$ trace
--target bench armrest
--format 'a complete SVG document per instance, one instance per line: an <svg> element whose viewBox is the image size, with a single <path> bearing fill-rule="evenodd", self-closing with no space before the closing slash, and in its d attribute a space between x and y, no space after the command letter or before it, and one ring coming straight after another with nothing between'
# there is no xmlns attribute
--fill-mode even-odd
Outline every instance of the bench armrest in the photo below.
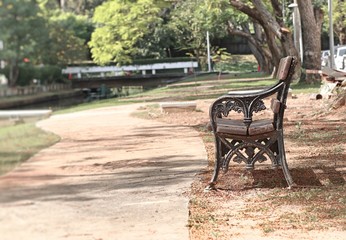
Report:
<svg viewBox="0 0 346 240"><path fill-rule="evenodd" d="M276 84L268 88L256 90L252 90L236 91L231 91L224 95L219 98L225 97L242 98L251 98L261 96L259 97L264 98L266 97L274 94L280 90L281 90L284 84L284 82L282 81L278 81Z"/></svg>
<svg viewBox="0 0 346 240"><path fill-rule="evenodd" d="M248 92L231 92L220 97L211 105L210 110L210 117L212 125L216 124L215 123L217 118L227 117L231 110L239 113L243 113L244 116L243 121L246 125L250 125L252 121L252 116L254 112L258 112L266 109L263 99L276 93L282 92L285 86L284 82L280 81L278 83L271 87L267 89L256 91Z"/></svg>

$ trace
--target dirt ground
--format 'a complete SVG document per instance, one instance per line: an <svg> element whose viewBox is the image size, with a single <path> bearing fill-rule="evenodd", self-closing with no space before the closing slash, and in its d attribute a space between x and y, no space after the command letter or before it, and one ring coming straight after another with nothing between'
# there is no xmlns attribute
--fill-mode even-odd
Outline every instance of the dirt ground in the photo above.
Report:
<svg viewBox="0 0 346 240"><path fill-rule="evenodd" d="M197 110L193 112L183 112L164 114L150 106L138 108L136 112L143 115L149 113L146 118L173 124L175 129L186 126L192 127L198 131L203 140L208 156L208 165L195 178L190 190L186 193L189 199L189 215L188 224L191 240L217 239L322 239L346 239L346 197L345 193L346 167L346 106L330 111L330 100L311 100L309 95L301 94L288 100L285 116L285 138L287 157L292 176L298 187L288 191L282 172L271 170L268 163L261 164L252 172L246 171L241 164L231 163L229 172L220 176L216 191L203 191L212 175L214 158L213 135L207 130L208 110L211 100L197 100ZM101 139L98 133L86 127L87 135L82 139L64 138L66 142L74 146L64 153L59 152L60 155L75 153L82 156L83 162L76 159L66 165L64 169L54 165L41 176L35 176L35 181L31 182L32 191L24 193L20 188L11 195L1 197L5 199L19 198L17 205L9 203L7 207L16 208L15 217L22 215L19 207L32 209L32 213L27 215L37 222L40 217L32 215L44 206L51 211L52 216L66 217L64 208L70 209L69 220L57 223L62 227L54 230L53 222L50 223L52 230L61 235L48 237L43 239L112 239L107 237L117 233L112 223L114 216L111 211L126 211L127 207L117 204L108 205L106 200L116 201L118 195L112 194L117 188L109 182L119 182L118 165L109 160L118 154L109 140L115 131L126 131L120 126L109 131L110 128L120 124L117 119L109 120L105 117L102 121L107 130L100 129L98 124L93 127L105 132ZM46 233L45 222L30 225L34 233ZM169 189L161 186L156 190L156 181L152 183L150 191L141 191L149 194ZM155 135L152 131L158 128L153 122L155 126L143 132L136 130L139 136ZM26 201L26 194L34 195L39 187L43 192L33 201ZM91 224L85 220L88 213L95 223L92 229L85 228ZM142 201L135 190L132 194L137 205ZM78 150L81 142L89 148L89 152ZM18 223L24 226L23 218L6 219ZM158 209L153 209L150 219L160 213ZM66 128L60 130L73 135L72 129ZM54 154L54 149L47 149L43 153ZM34 160L30 162L40 168L40 162ZM155 147L149 146L144 151L154 151ZM137 214L138 223L142 222L143 216ZM118 183L126 185L129 177ZM126 164L134 164L133 160L127 159ZM146 165L151 162L140 162L139 166ZM124 195L129 194L129 190L124 187ZM24 168L20 171L25 175L28 169ZM50 184L42 187L42 180ZM94 140L100 144L95 146L90 139ZM138 151L138 162L143 154ZM25 177L22 183L30 185ZM58 180L67 184L56 185ZM98 159L90 150L98 153ZM158 239L173 239L160 237L157 231ZM185 146L191 147L188 139ZM83 218L73 221L82 214ZM96 180L102 174L102 181ZM82 208L76 205L82 201ZM130 172L127 174L140 174L137 172ZM152 218L157 222L161 218ZM91 112L89 117L96 117ZM137 170L133 165L131 171ZM171 200L167 200L167 204L171 204ZM153 172L150 168L146 173ZM134 223L128 223L131 228ZM129 202L120 202L125 205ZM81 209L76 212L72 209ZM25 240L25 231L22 236ZM118 151L123 151L120 146Z"/></svg>
<svg viewBox="0 0 346 240"><path fill-rule="evenodd" d="M292 176L298 187L289 191L281 170L277 171L272 170L269 165L259 164L251 173L236 163L231 164L229 171L218 178L217 191L204 192L212 175L214 158L214 148L213 137L206 127L208 120L208 109L211 101L207 100L197 101L197 111L164 114L152 113L150 117L162 121L196 128L202 136L208 155L209 165L194 181L190 195L190 216L189 220L190 236L191 240L213 239L346 239L346 196L345 192L346 168L346 106L341 107L336 110L331 108L331 100L313 100L309 94L300 94L288 100L285 116L285 144L287 157Z"/></svg>

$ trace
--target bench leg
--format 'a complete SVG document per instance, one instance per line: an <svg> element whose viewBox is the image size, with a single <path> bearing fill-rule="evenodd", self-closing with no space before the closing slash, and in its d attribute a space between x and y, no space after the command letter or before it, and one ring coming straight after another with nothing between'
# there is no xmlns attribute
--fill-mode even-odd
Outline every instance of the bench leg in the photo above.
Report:
<svg viewBox="0 0 346 240"><path fill-rule="evenodd" d="M222 143L216 136L215 141L215 145L216 149L215 154L215 159L214 170L213 175L209 184L205 189L205 191L214 190L216 190L215 185L217 184L217 180L222 163L223 158L222 155Z"/></svg>
<svg viewBox="0 0 346 240"><path fill-rule="evenodd" d="M296 185L293 180L289 171L288 165L286 159L285 149L284 144L283 134L282 130L279 134L278 139L278 148L279 152L280 160L282 167L283 173L289 188L290 189Z"/></svg>

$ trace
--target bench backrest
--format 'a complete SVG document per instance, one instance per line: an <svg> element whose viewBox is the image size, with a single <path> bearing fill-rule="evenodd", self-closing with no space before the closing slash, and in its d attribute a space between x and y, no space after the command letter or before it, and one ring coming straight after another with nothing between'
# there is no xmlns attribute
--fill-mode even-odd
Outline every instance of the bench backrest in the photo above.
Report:
<svg viewBox="0 0 346 240"><path fill-rule="evenodd" d="M289 75L291 66L292 64L293 58L292 56L288 56L286 57L281 59L279 65L277 73L277 79L280 80L284 81L288 80Z"/></svg>

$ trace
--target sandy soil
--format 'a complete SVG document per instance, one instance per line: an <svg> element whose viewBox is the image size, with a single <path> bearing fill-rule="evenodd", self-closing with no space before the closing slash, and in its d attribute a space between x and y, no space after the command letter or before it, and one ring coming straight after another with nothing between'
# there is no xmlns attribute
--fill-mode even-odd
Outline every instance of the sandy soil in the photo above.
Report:
<svg viewBox="0 0 346 240"><path fill-rule="evenodd" d="M211 178L214 159L214 150L213 137L206 129L210 100L197 101L198 109L195 113L180 113L155 116L160 120L187 126L192 126L199 130L205 144L209 159L209 167L195 180L190 197L190 233L191 239L295 239L346 239L346 212L345 208L346 200L345 188L346 174L346 106L341 107L336 110L331 109L331 100L312 100L310 95L301 94L293 98L288 99L288 107L285 113L285 144L289 166L294 180L299 187L292 190L287 190L285 181L282 173L271 170L268 165L259 166L255 171L249 172L236 163L231 164L230 171L219 176L218 190L205 193L203 190Z"/></svg>
<svg viewBox="0 0 346 240"><path fill-rule="evenodd" d="M251 173L234 163L230 171L220 176L216 191L207 192L203 191L211 177L214 158L214 148L212 135L207 129L209 100L197 101L197 111L165 114L144 106L132 110L154 121L140 119L123 122L108 113L101 114L102 110L80 113L78 123L70 127L68 123L75 122L76 114L64 119L55 119L54 123L44 122L41 126L64 136L62 142L42 152L12 173L0 179L0 223L1 239L181 239L187 239L187 227L173 224L182 222L189 226L190 240L214 239L346 239L345 185L346 177L346 121L346 106L330 111L330 102L325 100L311 100L309 95L303 94L288 100L285 125L285 138L288 162L293 178L300 188L288 191L282 174L269 169L266 164ZM177 134L162 142L160 136L168 131ZM171 148L166 144L178 138L185 139ZM204 143L198 137L185 127L191 127L197 130ZM205 151L208 155L209 163L203 162ZM187 203L189 199L189 214L187 219ZM97 121L102 121L102 126L93 124ZM140 128L143 120L148 126ZM130 211L132 218L124 218ZM147 153L156 158L145 158ZM165 210L170 205L175 211ZM151 222L153 227L144 227ZM156 171L156 177L149 175ZM193 155L187 152L194 149ZM49 166L45 165L45 161L49 161ZM45 160L40 160L42 153ZM181 230L183 235L177 235ZM135 231L136 226L141 230ZM159 144L164 146L158 149Z"/></svg>

